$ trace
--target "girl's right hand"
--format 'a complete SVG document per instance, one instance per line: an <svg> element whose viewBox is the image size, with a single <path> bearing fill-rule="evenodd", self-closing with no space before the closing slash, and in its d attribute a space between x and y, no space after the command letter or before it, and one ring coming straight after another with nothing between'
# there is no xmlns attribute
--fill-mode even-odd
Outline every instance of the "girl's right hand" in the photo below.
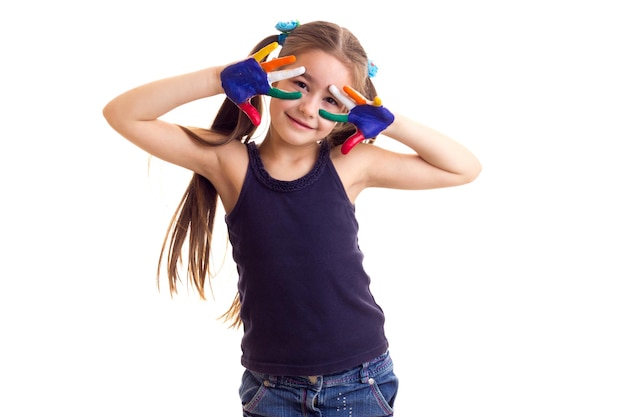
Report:
<svg viewBox="0 0 626 417"><path fill-rule="evenodd" d="M305 67L300 67L284 70L275 70L278 68L292 63L297 60L293 55L274 59L267 62L259 62L278 47L278 43L274 42L261 49L248 59L228 66L222 70L220 77L223 89L228 98L236 104L248 117L256 127L260 124L261 118L258 111L250 102L251 98L258 95L265 95L282 99L297 99L301 97L301 92L288 92L274 88L271 84L278 81L294 77L305 73Z"/></svg>

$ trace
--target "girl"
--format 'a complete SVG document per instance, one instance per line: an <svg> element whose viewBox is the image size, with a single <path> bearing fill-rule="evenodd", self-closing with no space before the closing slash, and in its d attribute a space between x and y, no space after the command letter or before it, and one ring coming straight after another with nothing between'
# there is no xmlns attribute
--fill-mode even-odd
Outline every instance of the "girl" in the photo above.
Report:
<svg viewBox="0 0 626 417"><path fill-rule="evenodd" d="M242 363L245 369L240 389L244 416L392 416L398 381L393 371L384 330L384 315L369 290L370 279L363 267L363 257L358 245L355 200L368 186L412 190L456 186L473 181L480 172L480 164L471 152L448 137L383 107L370 79L368 57L357 39L346 29L328 22L290 23L277 27L283 33L263 39L253 50L260 52L241 62L206 69L149 83L119 95L106 105L103 115L117 132L152 155L193 171L193 177L171 222L158 263L166 262L171 294L176 292L183 247L188 244L188 277L203 298L205 279L209 274L209 250L217 200L221 201L239 275L238 293L226 317L236 325L243 324ZM158 118L177 107L195 100L222 94L227 95L210 129L190 128L168 123ZM360 143L381 133L402 143L414 152L403 154ZM261 96L273 96L269 103L270 124L264 139L258 144L252 140L262 114ZM274 41L282 45L279 59L265 61Z"/></svg>

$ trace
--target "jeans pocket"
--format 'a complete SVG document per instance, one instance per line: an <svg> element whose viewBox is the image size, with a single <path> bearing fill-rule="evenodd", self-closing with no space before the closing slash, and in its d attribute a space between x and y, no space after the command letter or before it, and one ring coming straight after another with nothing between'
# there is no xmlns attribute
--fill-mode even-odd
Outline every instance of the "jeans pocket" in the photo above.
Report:
<svg viewBox="0 0 626 417"><path fill-rule="evenodd" d="M398 390L399 382L395 374L391 371L386 373L375 378L370 379L370 385L373 396L380 408L386 416L393 416L393 409Z"/></svg>
<svg viewBox="0 0 626 417"><path fill-rule="evenodd" d="M267 389L262 380L251 372L247 370L245 370L243 375L241 384L239 389L239 393L242 405L244 411L250 411L254 410L263 397Z"/></svg>

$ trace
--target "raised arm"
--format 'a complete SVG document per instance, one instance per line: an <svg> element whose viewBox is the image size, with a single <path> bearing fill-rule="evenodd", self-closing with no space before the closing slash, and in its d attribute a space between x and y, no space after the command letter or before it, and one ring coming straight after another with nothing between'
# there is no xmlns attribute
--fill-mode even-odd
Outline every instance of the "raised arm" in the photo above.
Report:
<svg viewBox="0 0 626 417"><path fill-rule="evenodd" d="M213 67L156 81L132 89L114 98L103 108L103 115L111 126L124 137L150 154L163 160L189 169L201 173L206 162L206 148L194 142L176 125L158 119L173 109L189 102L223 93L219 76L224 67ZM215 134L215 142L222 138Z"/></svg>
<svg viewBox="0 0 626 417"><path fill-rule="evenodd" d="M383 152L379 157L377 167L370 177L375 186L412 189L424 189L448 187L465 184L474 180L479 174L481 170L481 165L476 156L464 146L447 136L431 128L406 117L396 114L394 122L381 134L396 140L413 150L416 154L400 154L389 152Z"/></svg>
<svg viewBox="0 0 626 417"><path fill-rule="evenodd" d="M247 59L225 66L214 67L149 83L126 92L115 98L104 107L103 114L110 125L123 136L152 155L177 165L185 167L209 178L215 175L219 175L219 171L211 172L213 167L219 170L218 160L213 159L221 150L214 147L203 146L192 140L178 126L158 119L163 115L181 105L203 98L225 93L250 119L257 126L260 122L260 115L250 103L250 99L257 95L265 95L285 99L299 98L299 93L281 91L271 86L273 82L302 74L305 70L302 66L282 71L278 68L296 61L295 55L260 62L279 45L275 42L263 48ZM202 138L209 142L221 143L224 137L219 134L207 132Z"/></svg>
<svg viewBox="0 0 626 417"><path fill-rule="evenodd" d="M341 90L331 85L329 91L350 110L344 115L331 114L320 110L320 115L329 120L352 123L356 128L356 132L342 145L342 154L352 152L358 155L351 161L342 164L349 167L352 179L348 187L354 187L357 193L362 189L368 187L377 187L407 189L422 189L448 187L467 183L473 181L481 171L481 165L475 156L465 147L443 134L406 117L393 114L383 106L379 96L371 102L347 85ZM376 137L379 133L403 143L416 153L396 153L376 147L364 146L355 146L363 140Z"/></svg>

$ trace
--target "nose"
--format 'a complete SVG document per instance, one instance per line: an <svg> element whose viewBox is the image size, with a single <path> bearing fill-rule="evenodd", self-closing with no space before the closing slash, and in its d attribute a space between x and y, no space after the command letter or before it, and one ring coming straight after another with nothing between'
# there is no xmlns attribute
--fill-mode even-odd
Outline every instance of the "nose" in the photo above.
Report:
<svg viewBox="0 0 626 417"><path fill-rule="evenodd" d="M316 100L315 100L309 95L303 95L300 100L298 105L298 109L302 115L307 118L311 118L317 115L319 110L317 104Z"/></svg>

